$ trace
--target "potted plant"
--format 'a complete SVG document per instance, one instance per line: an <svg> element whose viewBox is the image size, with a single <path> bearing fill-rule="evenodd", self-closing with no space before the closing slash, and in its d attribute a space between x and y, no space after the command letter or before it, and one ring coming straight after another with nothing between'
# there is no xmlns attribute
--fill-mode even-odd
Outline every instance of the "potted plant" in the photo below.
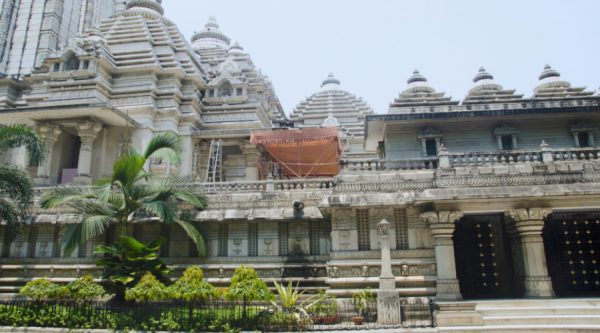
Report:
<svg viewBox="0 0 600 333"><path fill-rule="evenodd" d="M352 318L353 322L357 325L362 325L366 317L370 314L369 302L375 299L375 295L369 287L360 291L355 292L352 297L352 301L354 305L357 309L357 316Z"/></svg>

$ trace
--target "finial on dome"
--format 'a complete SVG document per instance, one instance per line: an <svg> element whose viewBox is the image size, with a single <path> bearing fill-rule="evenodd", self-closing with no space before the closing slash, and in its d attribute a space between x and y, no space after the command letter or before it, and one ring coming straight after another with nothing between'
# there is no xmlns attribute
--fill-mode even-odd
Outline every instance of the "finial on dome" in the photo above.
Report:
<svg viewBox="0 0 600 333"><path fill-rule="evenodd" d="M546 78L553 77L560 77L560 73L557 71L553 69L552 69L550 65L546 64L544 67L544 69L540 75L538 80L542 80Z"/></svg>
<svg viewBox="0 0 600 333"><path fill-rule="evenodd" d="M233 45L229 48L228 52L231 53L243 53L244 49L241 46L236 40Z"/></svg>
<svg viewBox="0 0 600 333"><path fill-rule="evenodd" d="M411 77L407 80L407 84L409 84L415 82L427 82L427 79L422 75L420 73L416 68L413 72Z"/></svg>
<svg viewBox="0 0 600 333"><path fill-rule="evenodd" d="M215 17L214 16L210 16L207 23L205 24L205 28L212 28L219 29L219 26L217 22Z"/></svg>
<svg viewBox="0 0 600 333"><path fill-rule="evenodd" d="M323 87L327 85L340 85L340 81L339 80L335 78L334 74L330 72L327 78L322 83L321 87Z"/></svg>
<svg viewBox="0 0 600 333"><path fill-rule="evenodd" d="M477 82L484 79L493 80L494 78L493 76L486 71L484 67L480 67L477 74L476 75L473 80L473 82Z"/></svg>
<svg viewBox="0 0 600 333"><path fill-rule="evenodd" d="M149 9L157 12L161 14L162 15L164 14L164 10L162 6L161 7L162 0L130 0L126 8L129 9L136 7L139 7Z"/></svg>

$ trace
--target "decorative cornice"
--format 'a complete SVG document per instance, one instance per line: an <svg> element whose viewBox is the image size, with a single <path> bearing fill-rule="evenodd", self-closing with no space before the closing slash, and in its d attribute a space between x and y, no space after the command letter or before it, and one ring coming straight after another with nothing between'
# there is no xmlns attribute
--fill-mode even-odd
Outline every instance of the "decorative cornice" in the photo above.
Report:
<svg viewBox="0 0 600 333"><path fill-rule="evenodd" d="M419 218L424 221L431 225L433 224L448 223L452 224L461 219L464 215L464 213L460 211L431 211L420 214Z"/></svg>
<svg viewBox="0 0 600 333"><path fill-rule="evenodd" d="M552 213L552 208L527 208L525 209L511 209L504 214L517 222L533 220L544 220L548 215Z"/></svg>

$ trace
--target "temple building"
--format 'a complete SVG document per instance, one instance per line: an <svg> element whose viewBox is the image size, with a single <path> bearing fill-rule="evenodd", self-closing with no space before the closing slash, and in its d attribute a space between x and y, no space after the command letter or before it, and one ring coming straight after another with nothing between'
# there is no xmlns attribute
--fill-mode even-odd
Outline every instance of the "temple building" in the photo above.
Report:
<svg viewBox="0 0 600 333"><path fill-rule="evenodd" d="M403 297L427 297L438 302L467 300L451 310L457 321L467 318L483 325L499 324L474 307L480 299L546 298L548 308L560 303L559 298L600 296L600 131L600 94L573 85L547 64L539 76L539 83L528 96L503 87L482 67L474 74L473 85L461 101L433 88L423 74L415 70L396 96L389 96L390 108L375 113L365 101L346 91L331 73L322 83L321 88L286 115L269 78L261 73L239 43L231 40L212 17L189 41L166 16L159 0L131 0L104 7L102 0L62 1L63 6L37 13L44 0L3 1L0 25L0 124L25 123L35 127L49 147L44 165L28 169L40 193L50 186L85 185L111 174L113 162L130 146L142 150L155 133L170 132L180 136L183 146L180 166L154 159L148 167L158 173L188 175L207 200L207 208L195 213L195 222L207 240L208 256L200 258L180 227L151 222L135 224L131 233L145 242L164 235L168 240L161 254L178 276L187 265L201 265L209 282L225 286L239 264L251 264L266 281L294 280L308 291L320 290L344 298L365 287L377 288L381 271L380 246L377 224L384 219L390 222L391 262L397 292ZM94 245L114 241L115 232L83 244L69 259L61 256L61 225L77 222L79 217L67 208L43 210L35 202L25 228L12 243L5 240L5 226L0 224L0 293L8 295L38 276L64 283L86 273L101 275L93 254ZM23 147L2 152L0 160L24 167L28 164ZM72 26L52 25L52 33L38 28L30 20L52 20L45 15L72 21ZM39 44L48 34L59 39ZM28 53L18 55L16 44ZM599 316L595 307L589 317ZM575 303L587 310L590 304ZM69 8L72 16L61 15Z"/></svg>

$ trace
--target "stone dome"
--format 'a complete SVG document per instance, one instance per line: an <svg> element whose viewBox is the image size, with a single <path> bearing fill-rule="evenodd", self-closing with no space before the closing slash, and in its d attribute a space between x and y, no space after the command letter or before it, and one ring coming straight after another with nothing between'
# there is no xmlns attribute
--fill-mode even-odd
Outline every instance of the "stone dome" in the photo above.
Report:
<svg viewBox="0 0 600 333"><path fill-rule="evenodd" d="M194 34L191 39L193 47L196 49L205 48L213 48L217 47L222 48L227 50L231 41L229 37L219 30L219 26L215 18L216 17L210 17L208 21L205 25L203 30Z"/></svg>

